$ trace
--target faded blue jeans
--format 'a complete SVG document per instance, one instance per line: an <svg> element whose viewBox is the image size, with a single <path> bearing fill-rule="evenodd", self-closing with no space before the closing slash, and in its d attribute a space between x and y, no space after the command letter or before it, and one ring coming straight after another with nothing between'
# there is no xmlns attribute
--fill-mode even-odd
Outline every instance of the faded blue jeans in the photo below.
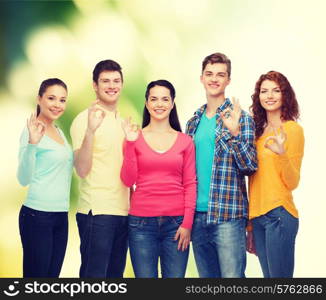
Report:
<svg viewBox="0 0 326 300"><path fill-rule="evenodd" d="M200 278L238 278L245 277L246 259L246 219L243 218L226 222L219 224L207 224L207 213L203 212L196 212L192 232L192 242L194 255L197 268Z"/></svg>
<svg viewBox="0 0 326 300"><path fill-rule="evenodd" d="M183 278L185 275L189 252L189 246L186 251L177 250L178 242L174 240L174 237L183 220L183 216L144 217L133 216L129 215L129 244L131 260L136 278L158 278L158 260L160 259L162 278Z"/></svg>
<svg viewBox="0 0 326 300"><path fill-rule="evenodd" d="M76 216L80 238L80 248L81 258L80 277L97 278L122 278L125 269L128 244L127 236L128 232L127 216L107 215L92 215L91 210L88 215L77 212Z"/></svg>
<svg viewBox="0 0 326 300"><path fill-rule="evenodd" d="M293 277L294 265L294 259L295 241L298 230L299 220L291 215L284 207L280 206L270 211L266 214L252 219L254 242L256 250L264 276L265 278L280 277L290 278Z"/></svg>

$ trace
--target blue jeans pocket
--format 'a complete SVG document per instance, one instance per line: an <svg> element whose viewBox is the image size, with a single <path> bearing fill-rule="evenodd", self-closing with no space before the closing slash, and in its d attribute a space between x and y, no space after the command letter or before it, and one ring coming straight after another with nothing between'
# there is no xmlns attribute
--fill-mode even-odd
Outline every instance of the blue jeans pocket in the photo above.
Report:
<svg viewBox="0 0 326 300"><path fill-rule="evenodd" d="M172 217L171 218L172 222L176 225L180 226L182 224L183 220L184 217L182 216L174 216Z"/></svg>
<svg viewBox="0 0 326 300"><path fill-rule="evenodd" d="M276 219L280 219L281 216L283 211L284 211L284 208L282 206L278 206L280 207L277 207L273 209L268 212L267 212L265 216L269 219L271 220Z"/></svg>
<svg viewBox="0 0 326 300"><path fill-rule="evenodd" d="M32 224L35 226L42 226L46 225L50 222L51 218L51 214L52 213L35 210L31 208L24 206L22 206L22 207L19 218L22 225L26 223Z"/></svg>
<svg viewBox="0 0 326 300"><path fill-rule="evenodd" d="M141 217L138 217L129 215L128 218L128 226L130 230L134 229L133 230L141 228L145 223L145 219Z"/></svg>
<svg viewBox="0 0 326 300"><path fill-rule="evenodd" d="M20 214L23 217L29 216L31 217L35 217L37 215L37 211L28 207L27 207L23 205L21 209Z"/></svg>

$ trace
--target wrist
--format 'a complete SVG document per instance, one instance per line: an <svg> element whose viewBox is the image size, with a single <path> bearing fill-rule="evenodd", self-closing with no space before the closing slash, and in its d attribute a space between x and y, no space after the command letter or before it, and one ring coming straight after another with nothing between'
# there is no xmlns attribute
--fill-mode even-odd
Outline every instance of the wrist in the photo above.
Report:
<svg viewBox="0 0 326 300"><path fill-rule="evenodd" d="M135 142L136 140L136 138L134 137L130 137L126 136L126 140L129 142Z"/></svg>
<svg viewBox="0 0 326 300"><path fill-rule="evenodd" d="M88 127L86 131L86 135L89 136L94 136L95 132L95 130Z"/></svg>
<svg viewBox="0 0 326 300"><path fill-rule="evenodd" d="M284 155L285 153L285 149L280 149L279 153L278 154L280 155Z"/></svg>
<svg viewBox="0 0 326 300"><path fill-rule="evenodd" d="M28 143L34 145L38 144L39 142L39 141L31 139L29 139Z"/></svg>
<svg viewBox="0 0 326 300"><path fill-rule="evenodd" d="M126 140L125 140L128 145L130 145L130 146L135 144L135 141L133 140L128 140L126 137Z"/></svg>
<svg viewBox="0 0 326 300"><path fill-rule="evenodd" d="M240 133L240 128L239 127L237 128L236 129L231 131L230 129L230 132L234 137L235 137L239 135Z"/></svg>

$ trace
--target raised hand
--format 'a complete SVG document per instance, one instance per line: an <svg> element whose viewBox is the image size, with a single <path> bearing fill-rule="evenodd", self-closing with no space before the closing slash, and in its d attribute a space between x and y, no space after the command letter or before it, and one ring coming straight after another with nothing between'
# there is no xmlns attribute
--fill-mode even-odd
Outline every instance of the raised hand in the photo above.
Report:
<svg viewBox="0 0 326 300"><path fill-rule="evenodd" d="M34 114L33 112L28 120L27 118L27 126L29 133L29 143L32 144L38 144L43 136L44 136L46 128L46 126L44 123L37 119L35 112Z"/></svg>
<svg viewBox="0 0 326 300"><path fill-rule="evenodd" d="M225 127L229 129L230 133L234 136L238 135L240 131L239 122L241 115L241 108L239 102L239 100L233 97L232 99L233 109L229 108L228 108L221 113L221 118Z"/></svg>
<svg viewBox="0 0 326 300"><path fill-rule="evenodd" d="M287 138L286 134L284 131L283 127L281 125L280 130L280 131L281 132L277 133L277 130L274 126L273 128L274 136L270 136L265 139L264 147L279 155L284 153L285 152L285 148L284 145ZM271 140L272 142L272 143L270 142Z"/></svg>
<svg viewBox="0 0 326 300"><path fill-rule="evenodd" d="M134 141L137 140L139 133L139 129L138 125L134 124L131 123L131 117L126 118L128 119L122 121L122 128L125 134L126 140L130 141Z"/></svg>
<svg viewBox="0 0 326 300"><path fill-rule="evenodd" d="M102 123L105 116L106 115L104 110L96 106L99 102L99 100L94 101L88 110L88 128L91 132L95 133L95 132L97 129Z"/></svg>

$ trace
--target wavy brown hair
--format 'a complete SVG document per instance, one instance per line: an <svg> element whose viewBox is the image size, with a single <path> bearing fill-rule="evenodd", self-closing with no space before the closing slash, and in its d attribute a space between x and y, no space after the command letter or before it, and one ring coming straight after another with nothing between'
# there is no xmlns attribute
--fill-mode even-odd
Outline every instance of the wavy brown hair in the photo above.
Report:
<svg viewBox="0 0 326 300"><path fill-rule="evenodd" d="M299 117L299 108L295 93L287 78L282 74L278 72L274 71L269 71L268 73L261 75L257 82L256 82L254 94L251 96L253 103L250 108L251 113L252 112L256 127L255 131L256 139L258 139L263 133L265 127L267 123L267 118L265 109L261 106L259 97L261 85L264 80L270 80L276 82L280 87L282 97L281 116L282 121L286 121L291 120L296 121Z"/></svg>

